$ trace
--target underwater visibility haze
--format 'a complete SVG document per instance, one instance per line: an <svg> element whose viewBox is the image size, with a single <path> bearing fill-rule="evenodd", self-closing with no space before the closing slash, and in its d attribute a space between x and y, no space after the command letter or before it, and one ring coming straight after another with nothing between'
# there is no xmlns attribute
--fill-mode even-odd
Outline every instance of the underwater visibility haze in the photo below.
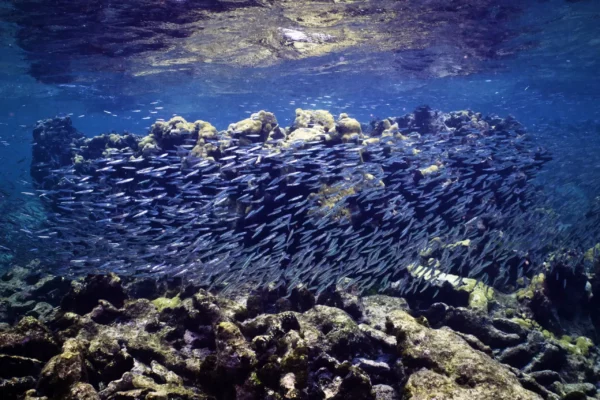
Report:
<svg viewBox="0 0 600 400"><path fill-rule="evenodd" d="M0 152L0 398L12 399L573 399L600 398L600 158L599 3L593 0L457 1L153 0L111 1L13 0L1 3Z"/></svg>

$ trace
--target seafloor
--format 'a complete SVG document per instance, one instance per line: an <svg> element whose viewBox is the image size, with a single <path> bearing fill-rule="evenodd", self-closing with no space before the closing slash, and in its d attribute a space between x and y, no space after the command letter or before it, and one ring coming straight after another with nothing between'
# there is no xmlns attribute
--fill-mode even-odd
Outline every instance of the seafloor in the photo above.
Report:
<svg viewBox="0 0 600 400"><path fill-rule="evenodd" d="M123 278L113 275L91 275L83 279L72 280L36 273L36 263L25 267L15 267L0 278L0 294L2 299L0 342L0 388L3 399L386 399L579 399L600 398L595 384L600 378L597 348L587 336L557 336L545 328L559 323L570 311L564 311L566 295L561 286L548 286L542 273L527 287L508 296L469 281L458 287L448 278L434 280L452 305L413 295L406 298L384 295L359 296L338 288L315 297L309 290L296 288L289 297L281 290L263 289L228 299L179 281ZM589 315L582 311L570 325L590 329ZM585 292L571 301L572 310L588 302Z"/></svg>

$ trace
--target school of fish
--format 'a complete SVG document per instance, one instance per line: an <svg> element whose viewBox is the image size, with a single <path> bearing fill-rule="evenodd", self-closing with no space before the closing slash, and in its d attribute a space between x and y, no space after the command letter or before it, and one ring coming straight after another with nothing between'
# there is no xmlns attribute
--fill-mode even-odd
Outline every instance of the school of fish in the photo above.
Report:
<svg viewBox="0 0 600 400"><path fill-rule="evenodd" d="M416 265L432 273L452 273L500 287L539 268L557 229L546 221L546 213L535 206L537 194L532 181L550 155L531 140L523 127L512 118L486 117L471 111L443 113L424 106L405 116L374 121L361 127L343 114L332 126L324 111L298 110L295 124L286 130L278 126L275 115L262 111L219 132L206 122L189 123L180 117L154 123L148 136L108 134L89 139L74 129L69 117L39 121L35 128L31 173L36 185L30 194L44 203L47 221L42 229L24 232L40 249L39 258L65 273L114 272L122 274L179 276L224 291L269 284L284 285L289 289L301 284L319 292L342 280L360 291L385 290L395 284L405 292L423 290L421 282L406 279Z"/></svg>

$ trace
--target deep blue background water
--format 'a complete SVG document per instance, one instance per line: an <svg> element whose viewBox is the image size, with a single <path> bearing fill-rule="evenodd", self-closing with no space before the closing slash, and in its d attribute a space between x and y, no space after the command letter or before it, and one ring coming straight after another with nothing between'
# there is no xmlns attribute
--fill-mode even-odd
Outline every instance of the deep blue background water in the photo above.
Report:
<svg viewBox="0 0 600 400"><path fill-rule="evenodd" d="M600 193L594 193L600 182L600 82L598 78L600 49L600 4L596 1L578 1L553 0L531 3L511 27L519 34L510 42L510 48L518 47L520 43L532 43L527 49L504 59L486 62L479 73L466 76L436 77L412 76L384 67L398 61L399 54L379 54L376 72L366 66L350 73L322 67L341 59L350 63L360 55L334 54L311 60L289 62L275 67L241 70L229 67L219 67L201 76L162 74L136 78L124 75L98 73L93 84L50 85L37 82L27 74L27 61L11 35L13 26L3 28L0 82L0 187L17 195L27 188L32 126L36 120L72 113L75 127L90 136L109 131L128 131L143 135L153 120L178 114L189 120L203 119L212 122L219 130L261 109L274 112L282 125L287 126L294 119L294 108L325 108L336 114L346 112L363 122L378 117L403 115L422 103L446 111L469 108L486 114L513 115L525 125L538 142L554 151L555 159L546 175L546 185L573 186L578 189L560 202L582 205Z"/></svg>

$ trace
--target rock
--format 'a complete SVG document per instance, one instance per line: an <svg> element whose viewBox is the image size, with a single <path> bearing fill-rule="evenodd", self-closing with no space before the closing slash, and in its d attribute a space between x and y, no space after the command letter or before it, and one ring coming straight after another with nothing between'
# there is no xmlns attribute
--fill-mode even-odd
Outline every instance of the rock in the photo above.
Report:
<svg viewBox="0 0 600 400"><path fill-rule="evenodd" d="M492 321L493 325L498 329L504 332L517 334L521 337L527 337L527 330L518 323L512 320L505 318L494 318Z"/></svg>
<svg viewBox="0 0 600 400"><path fill-rule="evenodd" d="M50 304L45 302L36 302L34 308L27 312L26 315L31 316L37 319L42 321L46 321L50 320L52 316L55 311L54 307Z"/></svg>
<svg viewBox="0 0 600 400"><path fill-rule="evenodd" d="M333 355L342 359L351 359L353 355L360 353L367 354L372 350L372 346L369 340L361 331L356 323L348 314L341 310L336 308L318 305L300 316L301 332L304 333L306 341L322 348L327 352L331 351ZM318 329L316 336L311 336L314 334L309 324Z"/></svg>
<svg viewBox="0 0 600 400"><path fill-rule="evenodd" d="M373 385L372 389L374 393L376 400L400 400L400 397L397 391L391 386L382 384Z"/></svg>
<svg viewBox="0 0 600 400"><path fill-rule="evenodd" d="M308 128L302 127L296 129L287 135L286 140L283 146L289 146L295 142L311 142L322 141L326 140L328 136L322 129L316 128Z"/></svg>
<svg viewBox="0 0 600 400"><path fill-rule="evenodd" d="M332 115L327 110L304 110L299 108L295 110L296 116L293 124L291 127L292 134L296 130L302 128L314 128L324 133L334 132L335 128L335 121Z"/></svg>
<svg viewBox="0 0 600 400"><path fill-rule="evenodd" d="M523 368L530 363L535 353L535 348L526 343L509 348L505 350L498 356L498 360L503 363L510 365L516 368Z"/></svg>
<svg viewBox="0 0 600 400"><path fill-rule="evenodd" d="M161 399L168 399L175 398L185 400L203 400L207 397L199 391L190 389L180 386L169 384L158 384L148 377L140 375L130 374L130 377L127 378L133 388L133 392L141 390L142 393L146 393L146 399L152 399L156 400Z"/></svg>
<svg viewBox="0 0 600 400"><path fill-rule="evenodd" d="M300 392L296 389L296 379L294 374L290 372L281 377L279 385L282 390L284 394L284 398L288 398L290 399L298 397Z"/></svg>
<svg viewBox="0 0 600 400"><path fill-rule="evenodd" d="M565 363L566 359L566 351L563 349L551 343L546 343L541 352L537 353L531 362L524 368L524 372L529 372L549 369L560 370Z"/></svg>
<svg viewBox="0 0 600 400"><path fill-rule="evenodd" d="M196 123L189 122L180 116L176 116L167 121L157 121L151 126L149 135L141 139L138 145L143 153L148 153L150 149L148 146L152 144L157 147L164 150L172 150L177 145L183 144L186 139L190 139L194 140L198 139L199 132L202 126L206 129L206 123L199 121Z"/></svg>
<svg viewBox="0 0 600 400"><path fill-rule="evenodd" d="M93 386L88 383L78 382L70 387L64 398L66 400L100 400L100 396L96 391Z"/></svg>
<svg viewBox="0 0 600 400"><path fill-rule="evenodd" d="M31 390L35 387L36 383L36 379L32 376L26 376L24 377L0 378L0 391L2 398L11 399L18 399L22 397L24 392Z"/></svg>
<svg viewBox="0 0 600 400"><path fill-rule="evenodd" d="M369 375L371 381L374 383L388 382L392 380L393 374L391 367L388 363L389 359L388 358L373 360L362 358L356 358L351 362L356 366Z"/></svg>
<svg viewBox="0 0 600 400"><path fill-rule="evenodd" d="M385 330L386 320L391 314L397 310L404 311L409 311L409 306L405 299L397 297L393 297L382 295L375 295L371 296L366 296L361 299L365 310L365 319L368 324L376 329L383 331Z"/></svg>
<svg viewBox="0 0 600 400"><path fill-rule="evenodd" d="M545 387L549 387L552 383L557 382L561 382L562 380L558 372L550 370L544 370L531 372L528 374L537 382L541 385Z"/></svg>
<svg viewBox="0 0 600 400"><path fill-rule="evenodd" d="M61 308L65 311L72 311L81 315L85 314L93 310L101 299L107 301L117 308L122 308L127 297L121 284L121 279L112 273L108 275L90 275L84 279L83 283L73 283L71 290L63 299L61 303Z"/></svg>
<svg viewBox="0 0 600 400"><path fill-rule="evenodd" d="M351 118L345 113L341 113L336 124L336 130L341 137L343 142L357 141L358 139L362 137L362 130L360 122L353 118Z"/></svg>
<svg viewBox="0 0 600 400"><path fill-rule="evenodd" d="M515 374L518 377L519 381L524 388L528 390L538 394L545 400L559 400L559 396L554 393L538 383L534 378L529 375L520 373L518 370L514 370Z"/></svg>
<svg viewBox="0 0 600 400"><path fill-rule="evenodd" d="M278 337L292 329L297 331L300 330L300 325L298 321L298 315L293 312L286 312L278 314L262 314L253 319L247 320L242 323L241 328L245 335L250 338L253 338L259 335L263 335L267 334Z"/></svg>
<svg viewBox="0 0 600 400"><path fill-rule="evenodd" d="M326 290L321 293L317 299L317 304L320 304L338 308L343 310L353 317L356 320L361 320L364 312L363 308L362 299L356 294L354 294L344 289L340 283L333 290Z"/></svg>
<svg viewBox="0 0 600 400"><path fill-rule="evenodd" d="M152 378L156 381L161 384L168 384L178 386L183 386L183 379L179 376L173 372L169 370L157 362L152 360L151 364Z"/></svg>
<svg viewBox="0 0 600 400"><path fill-rule="evenodd" d="M375 397L369 377L366 373L359 368L353 366L349 366L347 374L343 378L337 394L332 398L335 400L374 400Z"/></svg>
<svg viewBox="0 0 600 400"><path fill-rule="evenodd" d="M92 368L89 372L90 380L97 384L101 382L106 384L121 377L127 371L131 370L134 365L133 359L119 344L117 338L112 338L106 335L102 335L91 340L87 350L88 354L87 358Z"/></svg>
<svg viewBox="0 0 600 400"><path fill-rule="evenodd" d="M0 353L23 356L45 361L49 359L54 355L58 353L59 349L51 333L47 327L33 317L25 317L13 328L4 332L0 332Z"/></svg>
<svg viewBox="0 0 600 400"><path fill-rule="evenodd" d="M101 324L108 324L114 320L121 315L121 311L119 310L109 302L105 300L100 299L97 306L90 312L90 318L95 322Z"/></svg>
<svg viewBox="0 0 600 400"><path fill-rule="evenodd" d="M67 351L62 351L64 352L54 357L43 367L37 387L38 391L51 397L65 395L69 390L70 386L80 381L84 381L87 379L83 356L79 352Z"/></svg>
<svg viewBox="0 0 600 400"><path fill-rule="evenodd" d="M384 349L384 351L391 351L395 349L397 345L397 341L395 336L386 334L386 333L365 324L359 324L359 329L376 344Z"/></svg>
<svg viewBox="0 0 600 400"><path fill-rule="evenodd" d="M454 330L472 335L476 337L485 344L493 348L504 348L518 344L525 340L518 335L513 333L507 333L500 330L495 327L490 318L476 311L461 307L453 307L440 303L435 303L424 314L428 319L433 327L447 326Z"/></svg>
<svg viewBox="0 0 600 400"><path fill-rule="evenodd" d="M424 326L408 314L397 311L392 323L397 336L399 350L402 356L403 364L410 370L416 371L409 375L404 394L413 399L484 399L540 399L538 395L523 388L514 374L484 353L474 350L461 338L448 329L431 329Z"/></svg>
<svg viewBox="0 0 600 400"><path fill-rule="evenodd" d="M234 324L230 322L221 322L216 327L216 341L218 357L218 368L223 375L223 379L230 379L234 380L238 379L250 370L256 363L256 355L244 338L239 328Z"/></svg>
<svg viewBox="0 0 600 400"><path fill-rule="evenodd" d="M304 312L312 308L316 304L316 300L314 294L304 285L298 285L293 288L290 297L290 301L294 310L300 312Z"/></svg>
<svg viewBox="0 0 600 400"><path fill-rule="evenodd" d="M27 376L37 376L41 370L43 365L41 361L32 358L10 355L0 354L0 378L26 377Z"/></svg>
<svg viewBox="0 0 600 400"><path fill-rule="evenodd" d="M277 120L274 114L262 110L253 114L248 118L230 125L227 131L233 138L240 139L240 143L244 143L248 144L253 143L264 143L273 129L277 127Z"/></svg>
<svg viewBox="0 0 600 400"><path fill-rule="evenodd" d="M487 354L491 356L493 352L491 348L483 343L476 337L472 335L454 331L458 335L470 345L474 349L482 352ZM448 329L443 327L439 329Z"/></svg>
<svg viewBox="0 0 600 400"><path fill-rule="evenodd" d="M588 395L591 397L596 395L597 389L595 385L587 382L583 382L581 383L564 384L560 387L562 387L563 399L568 399L570 400L579 398L586 399Z"/></svg>
<svg viewBox="0 0 600 400"><path fill-rule="evenodd" d="M70 145L75 140L81 139L85 136L72 126L72 121L70 117L62 117L37 121L33 131L33 140L35 144L32 148L32 160L30 173L33 179L39 182L50 175L50 169L57 168L71 164L73 156ZM50 168L37 167L41 162L51 166Z"/></svg>

